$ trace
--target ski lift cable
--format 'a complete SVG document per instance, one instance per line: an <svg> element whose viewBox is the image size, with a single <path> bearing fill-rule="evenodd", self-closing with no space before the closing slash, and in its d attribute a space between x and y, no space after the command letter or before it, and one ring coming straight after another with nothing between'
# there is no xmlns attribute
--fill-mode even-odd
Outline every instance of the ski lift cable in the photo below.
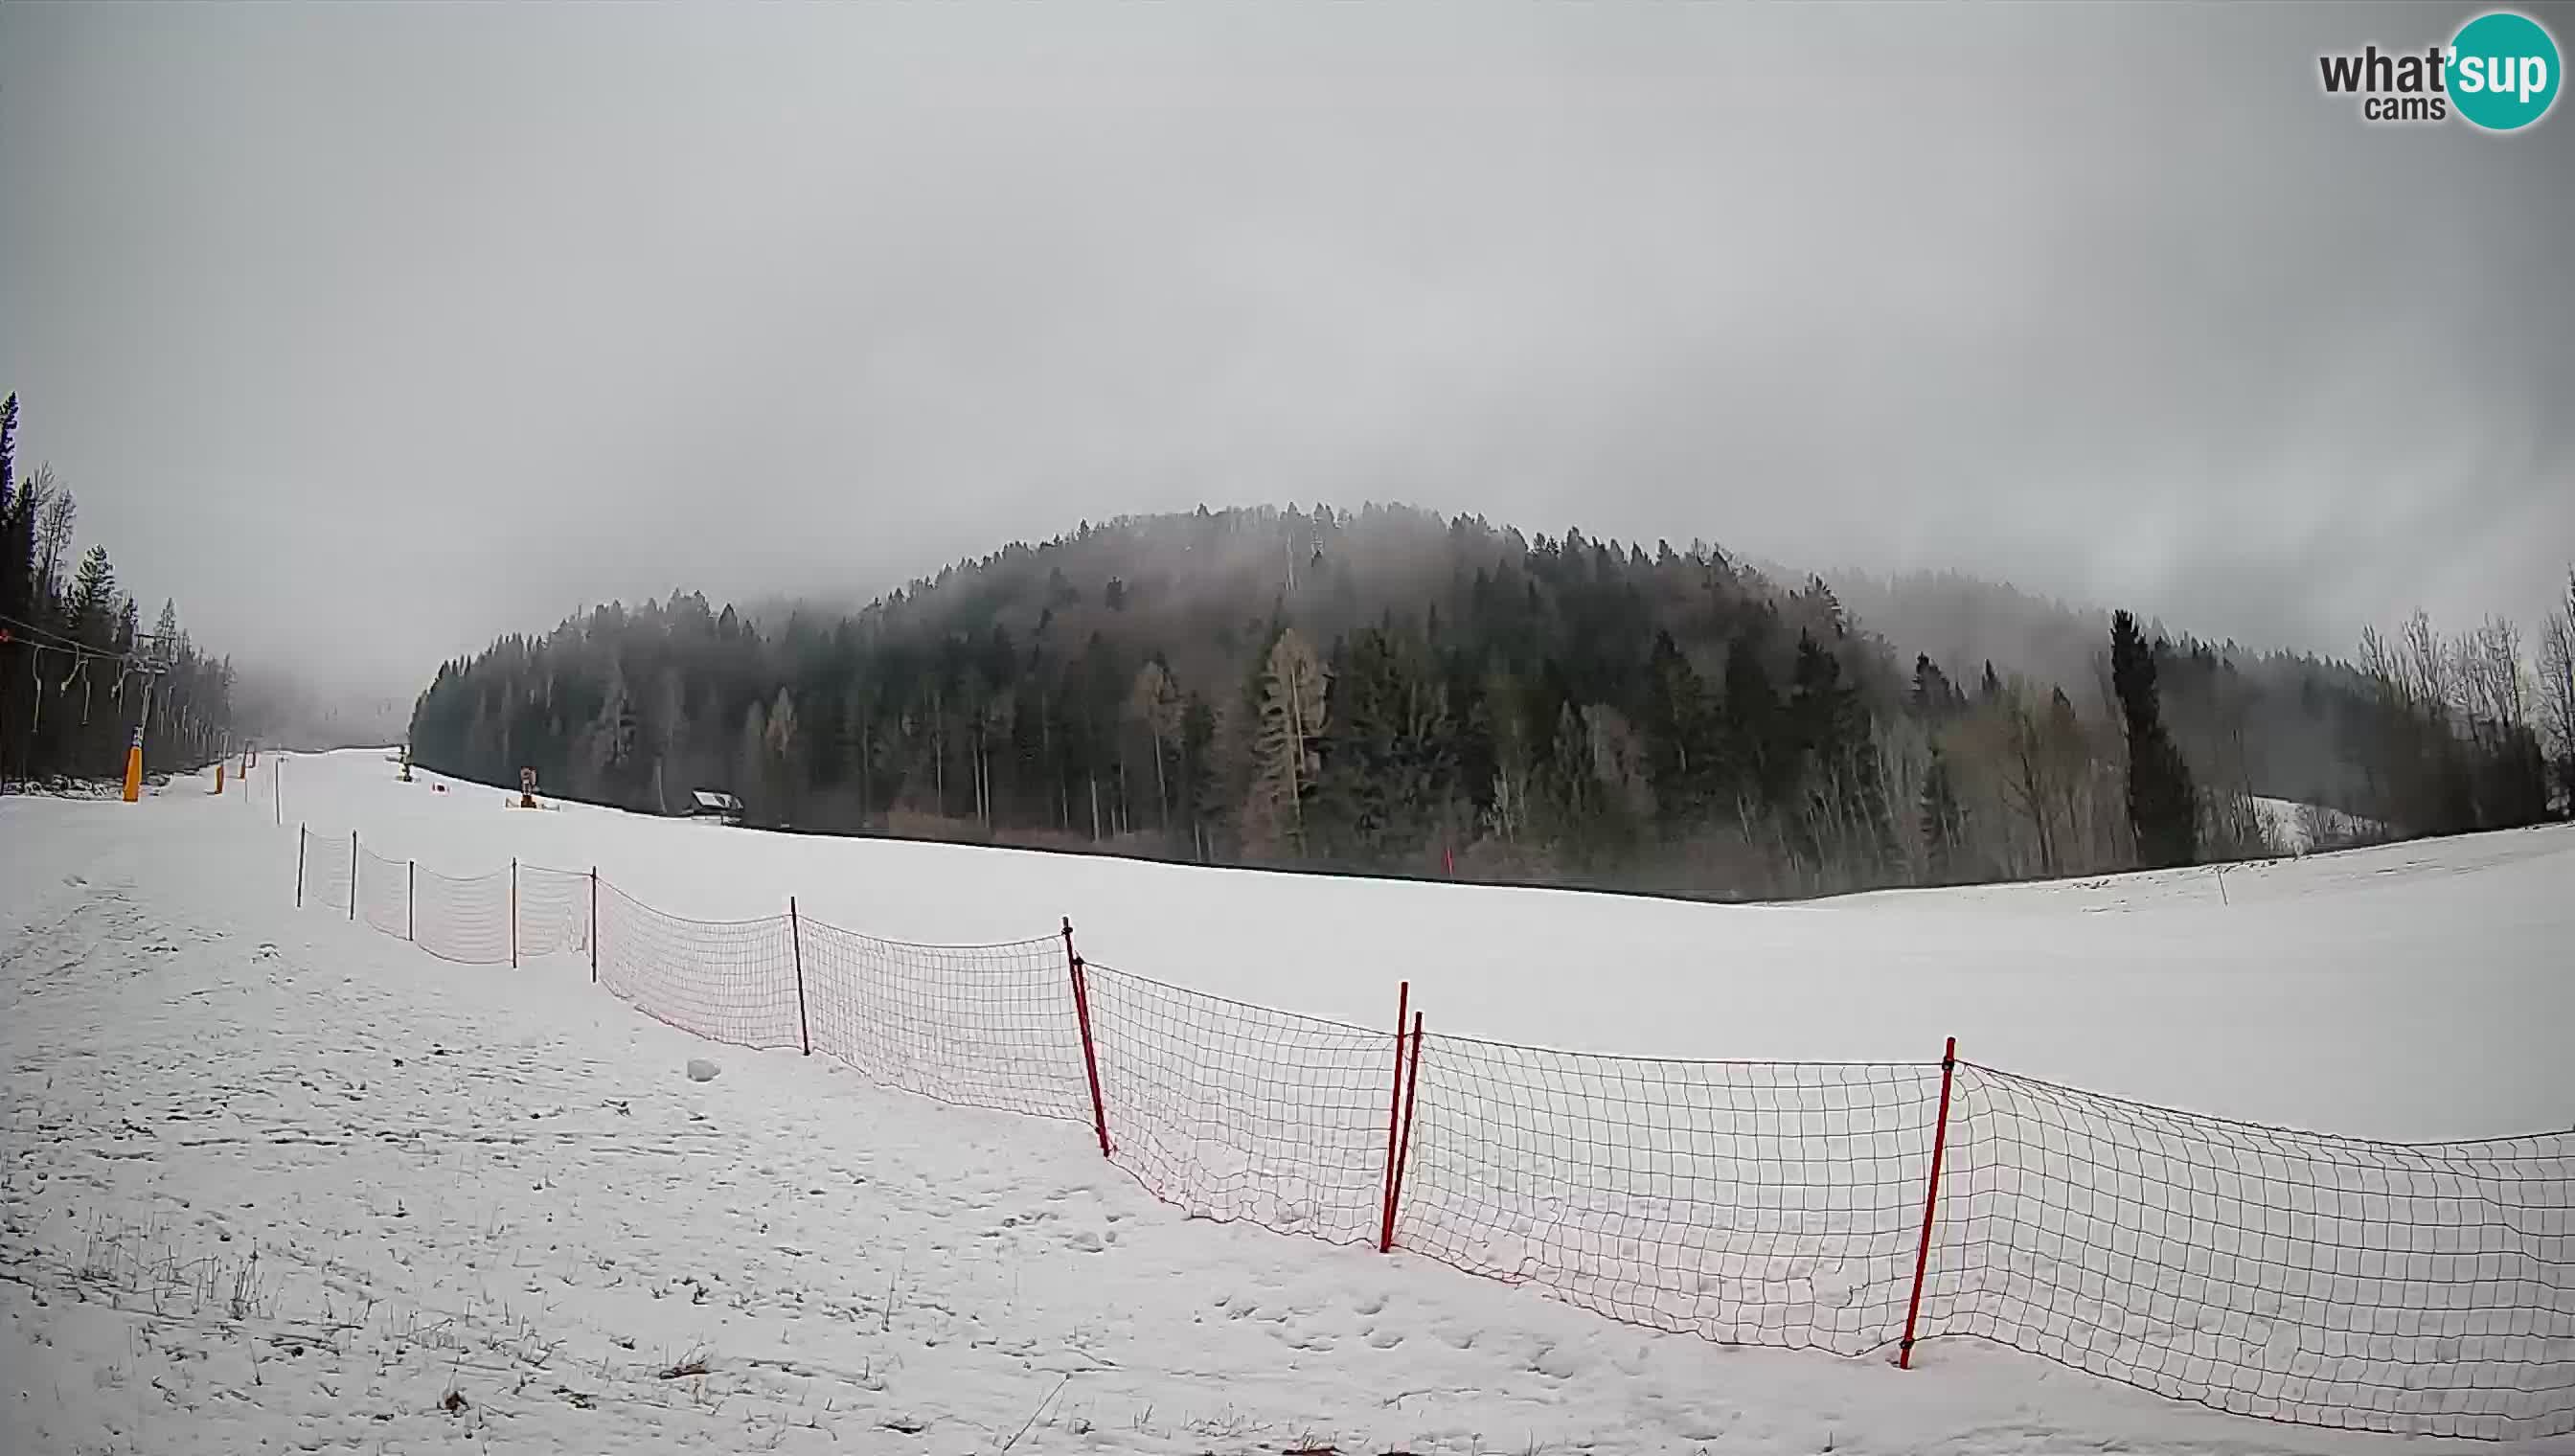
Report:
<svg viewBox="0 0 2575 1456"><path fill-rule="evenodd" d="M28 646L37 651L55 651L69 654L80 660L98 659L141 664L137 671L162 672L168 668L149 655L136 652L119 653L90 646L46 628L5 615L0 615L0 630L12 636L24 634ZM138 634L136 641L158 644L163 640L156 635Z"/></svg>

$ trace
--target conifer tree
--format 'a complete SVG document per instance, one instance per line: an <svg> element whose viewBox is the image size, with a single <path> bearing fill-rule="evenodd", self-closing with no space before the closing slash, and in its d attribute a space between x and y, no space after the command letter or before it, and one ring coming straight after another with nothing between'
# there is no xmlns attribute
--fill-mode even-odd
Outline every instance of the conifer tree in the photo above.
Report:
<svg viewBox="0 0 2575 1456"><path fill-rule="evenodd" d="M2140 863L2149 868L2193 863L2197 850L2197 801L2188 769L2168 735L2161 720L2154 649L2145 642L2133 616L2122 610L2112 617L2112 684L2124 717L2128 753L2127 800Z"/></svg>
<svg viewBox="0 0 2575 1456"><path fill-rule="evenodd" d="M1949 883L1958 876L1964 832L1963 814L1948 761L1936 742L1931 748L1921 790L1920 831L1925 850L1928 875L1932 883Z"/></svg>

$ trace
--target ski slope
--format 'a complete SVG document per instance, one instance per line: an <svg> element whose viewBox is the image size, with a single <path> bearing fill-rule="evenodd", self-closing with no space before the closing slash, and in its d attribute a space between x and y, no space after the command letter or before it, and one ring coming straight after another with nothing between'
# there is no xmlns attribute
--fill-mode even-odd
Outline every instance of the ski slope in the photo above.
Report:
<svg viewBox="0 0 2575 1456"><path fill-rule="evenodd" d="M2567 956L2575 836L2552 829L2198 872L1741 907L1285 876L939 846L769 835L585 809L507 811L496 788L398 781L380 752L263 763L247 797L183 779L145 804L0 801L0 1047L12 1088L1 1183L0 1450L419 1448L1279 1451L1302 1443L1347 1451L2397 1451L2397 1440L2221 1417L1965 1340L1923 1346L1915 1370L1650 1334L1431 1264L1188 1220L1150 1199L1065 1125L947 1108L879 1089L827 1059L711 1048L597 993L570 965L463 971L332 915L292 909L296 823L452 874L527 862L588 866L659 907L709 918L773 913L790 892L813 914L889 936L954 941L1042 934L1069 913L1094 958L1208 990L1378 1025L1399 976L1445 1029L1610 1050L1708 1056L1929 1058L1946 1032L1987 1063L2201 1111L2399 1138L2478 1135L2575 1123ZM2402 1450L2496 1449L2415 1439Z"/></svg>
<svg viewBox="0 0 2575 1456"><path fill-rule="evenodd" d="M889 938L949 942L1043 936L1069 915L1091 958L1202 990L1374 1027L1387 1021L1400 977L1439 1030L1626 1055L1934 1061L1949 1034L1972 1060L2116 1095L2252 1120L2411 1141L2575 1127L2575 1072L2560 1043L2575 1018L2575 830L2563 826L2211 869L1932 891L1891 891L1810 903L1729 907L1543 890L1303 876L965 846L775 834L570 805L545 813L507 810L502 790L419 774L405 785L379 750L294 758L283 769L283 821L328 837L360 830L370 850L454 875L504 868L509 860L592 868L640 900L675 913L711 919L777 914L791 894L814 916Z"/></svg>

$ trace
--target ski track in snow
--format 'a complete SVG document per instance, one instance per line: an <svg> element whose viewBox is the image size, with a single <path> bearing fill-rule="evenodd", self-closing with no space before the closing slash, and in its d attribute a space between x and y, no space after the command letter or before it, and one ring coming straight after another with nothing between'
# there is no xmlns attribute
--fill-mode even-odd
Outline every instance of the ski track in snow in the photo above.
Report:
<svg viewBox="0 0 2575 1456"><path fill-rule="evenodd" d="M0 1449L11 1453L288 1450L1276 1452L1306 1444L1356 1452L2430 1452L2499 1447L2304 1429L2218 1415L1964 1340L1926 1344L1909 1374L1889 1360L1743 1350L1637 1330L1421 1260L1185 1219L1101 1161L1086 1128L945 1107L879 1088L832 1060L708 1046L600 993L567 958L512 971L456 968L332 915L292 909L281 879L294 836L199 799L183 778L145 807L35 800L0 802L0 1056L10 1095L0 1151ZM684 1076L691 1055L719 1062L711 1083ZM2557 1440L2504 1449L2575 1453Z"/></svg>

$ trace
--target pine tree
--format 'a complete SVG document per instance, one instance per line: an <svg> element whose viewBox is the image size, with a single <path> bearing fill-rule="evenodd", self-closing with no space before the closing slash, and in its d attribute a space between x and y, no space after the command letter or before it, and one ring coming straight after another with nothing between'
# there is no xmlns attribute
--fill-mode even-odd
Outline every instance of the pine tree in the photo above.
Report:
<svg viewBox="0 0 2575 1456"><path fill-rule="evenodd" d="M33 524L27 516L23 499L15 484L15 439L18 417L18 400L14 393L0 403L0 614L23 620L32 617L27 601L29 586L28 577ZM10 685L11 673L0 673L0 709L11 702ZM10 716L0 711L0 733L5 733Z"/></svg>
<svg viewBox="0 0 2575 1456"><path fill-rule="evenodd" d="M1926 654L1918 654L1914 668L1910 704L1916 715L1935 720L1947 718L1964 706L1964 698Z"/></svg>
<svg viewBox="0 0 2575 1456"><path fill-rule="evenodd" d="M118 611L115 575L104 546L93 546L81 559L70 604L70 625L72 633L79 641L104 649L110 645L113 621Z"/></svg>
<svg viewBox="0 0 2575 1456"><path fill-rule="evenodd" d="M1313 651L1292 628L1282 632L1271 650L1261 682L1259 716L1253 743L1255 778L1246 818L1300 857L1307 852L1305 811L1318 765L1316 746L1326 727L1325 670Z"/></svg>
<svg viewBox="0 0 2575 1456"><path fill-rule="evenodd" d="M1430 827L1446 799L1454 763L1445 691L1408 638L1383 628L1369 628L1336 646L1336 669L1330 675L1329 721L1317 789L1319 817L1334 848L1362 861L1381 862L1399 858L1429 841Z"/></svg>
<svg viewBox="0 0 2575 1456"><path fill-rule="evenodd" d="M1194 858L1204 861L1211 856L1213 834L1217 826L1216 767L1217 715L1211 705L1192 694L1188 699L1182 716L1178 749L1178 768L1174 788L1180 820L1187 830Z"/></svg>
<svg viewBox="0 0 2575 1456"><path fill-rule="evenodd" d="M1755 804L1776 804L1783 779L1774 749L1780 706L1758 648L1750 638L1738 637L1730 643L1725 667L1722 712L1726 755L1737 797Z"/></svg>
<svg viewBox="0 0 2575 1456"><path fill-rule="evenodd" d="M1928 874L1932 884L1950 883L1959 876L1964 839L1964 817L1946 757L1936 742L1932 747L1921 790L1920 830L1925 849Z"/></svg>
<svg viewBox="0 0 2575 1456"><path fill-rule="evenodd" d="M2134 617L2123 610L2114 614L2112 624L2112 688L2122 707L2128 749L2127 803L2140 862L2148 868L2193 863L2197 852L2197 801L2187 767L2162 726L2154 650L2144 642Z"/></svg>
<svg viewBox="0 0 2575 1456"><path fill-rule="evenodd" d="M1171 797L1167 766L1170 753L1177 745L1184 708L1182 697L1165 664L1159 658L1145 663L1138 671L1128 702L1129 714L1146 728L1152 742L1157 800L1158 826L1168 832L1171 821Z"/></svg>
<svg viewBox="0 0 2575 1456"><path fill-rule="evenodd" d="M613 671L606 698L590 731L589 789L619 802L635 786L639 721L622 672Z"/></svg>
<svg viewBox="0 0 2575 1456"><path fill-rule="evenodd" d="M1600 795L1594 772L1594 758L1587 728L1569 698L1561 699L1540 777L1541 801L1546 811L1550 842L1575 865L1588 864L1592 853Z"/></svg>
<svg viewBox="0 0 2575 1456"><path fill-rule="evenodd" d="M1679 649L1669 630L1657 631L1648 664L1645 735L1658 815L1674 828L1694 821L1704 814L1716 762L1714 715L1705 683Z"/></svg>

